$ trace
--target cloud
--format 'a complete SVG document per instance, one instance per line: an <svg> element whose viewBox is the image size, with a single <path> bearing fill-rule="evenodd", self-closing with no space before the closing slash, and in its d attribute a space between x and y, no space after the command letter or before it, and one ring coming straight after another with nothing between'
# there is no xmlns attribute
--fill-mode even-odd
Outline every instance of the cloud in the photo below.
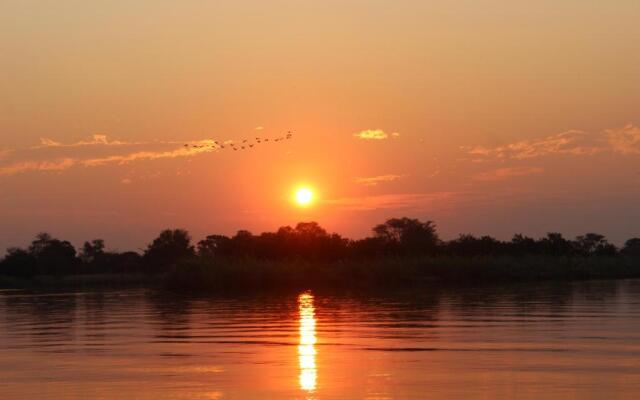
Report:
<svg viewBox="0 0 640 400"><path fill-rule="evenodd" d="M371 177L359 177L355 179L355 182L366 186L375 186L381 183L388 182L392 182L406 176L407 175L386 174L388 175L383 175Z"/></svg>
<svg viewBox="0 0 640 400"><path fill-rule="evenodd" d="M390 209L424 208L432 206L436 203L441 202L447 203L454 197L458 196L461 193L453 192L438 192L434 193L419 193L415 194L411 193L393 194L359 197L355 197L326 200L325 203L346 210L365 211L369 210Z"/></svg>
<svg viewBox="0 0 640 400"><path fill-rule="evenodd" d="M369 130L364 130L353 135L356 137L360 139L367 140L383 140L388 139L389 135L382 130L380 129L367 129ZM395 133L395 135L400 135L396 133Z"/></svg>
<svg viewBox="0 0 640 400"><path fill-rule="evenodd" d="M216 151L215 149L207 148L185 148L187 147L168 151L142 151L121 155L116 155L104 157L87 159L79 161L79 165L91 167L100 166L108 164L125 164L136 161L145 160L153 160L167 158L171 158L186 157L209 152Z"/></svg>
<svg viewBox="0 0 640 400"><path fill-rule="evenodd" d="M177 149L165 151L143 151L131 152L126 154L89 158L65 158L54 160L47 160L43 161L31 160L17 162L4 166L0 166L0 175L11 175L33 171L62 171L76 166L95 167L111 164L117 164L122 165L136 161L153 160L170 158L187 157L217 151L216 149L205 147L198 148L188 147L182 147Z"/></svg>
<svg viewBox="0 0 640 400"><path fill-rule="evenodd" d="M254 128L255 130L260 131L264 129L264 127L260 126L258 126Z"/></svg>
<svg viewBox="0 0 640 400"><path fill-rule="evenodd" d="M125 185L128 185L132 183L132 180L128 178L125 178L120 181L120 182Z"/></svg>
<svg viewBox="0 0 640 400"><path fill-rule="evenodd" d="M12 150L0 150L0 160L4 160L5 164L0 166L0 175L12 175L32 171L62 171L76 166L81 167L96 167L111 164L125 164L133 162L184 157L189 157L205 153L217 152L228 144L233 147L235 143L244 143L248 140L237 141L233 140L221 141L210 139L183 141L128 142L116 140L109 140L106 135L96 134L89 139L71 143L64 143L48 138L41 138L39 145L24 150L31 151L36 154L25 160L23 156L19 161L6 156L13 152ZM68 156L62 154L69 152L68 148L73 148L73 153ZM273 138L273 142L277 142L285 138ZM138 150L128 148L128 146L137 146ZM256 143L250 143L247 148L253 147ZM139 149L140 145L144 145L144 150ZM92 145L91 149L86 148L80 149Z"/></svg>
<svg viewBox="0 0 640 400"><path fill-rule="evenodd" d="M40 144L41 145L32 147L35 148L54 147L58 147L63 146L62 143L46 138L40 138Z"/></svg>
<svg viewBox="0 0 640 400"><path fill-rule="evenodd" d="M147 144L144 142L128 142L115 140L109 141L107 135L101 134L94 134L90 140L83 140L76 142L67 144L56 141L49 138L40 138L40 145L32 147L35 149L57 147L70 147L93 146L97 145L110 146L119 146L130 145Z"/></svg>
<svg viewBox="0 0 640 400"><path fill-rule="evenodd" d="M0 149L0 160L4 159L5 158L10 155L13 151L14 150L8 149Z"/></svg>
<svg viewBox="0 0 640 400"><path fill-rule="evenodd" d="M492 159L503 160L521 160L553 155L590 156L606 152L611 152L624 155L631 155L640 154L640 128L630 124L618 129L609 129L595 134L577 130L572 130L548 136L541 139L526 140L495 147L473 146L461 147L467 154L477 157L475 161L480 161Z"/></svg>
<svg viewBox="0 0 640 400"><path fill-rule="evenodd" d="M70 158L65 158L60 160L50 161L26 161L14 163L6 166L0 166L0 175L11 175L24 172L33 171L62 171L72 167L77 164L77 160Z"/></svg>
<svg viewBox="0 0 640 400"><path fill-rule="evenodd" d="M613 151L625 155L633 155L640 154L640 128L630 124L629 124L619 129L609 129L605 131L610 146Z"/></svg>
<svg viewBox="0 0 640 400"><path fill-rule="evenodd" d="M592 136L585 132L577 130L572 130L545 137L541 139L520 141L501 146L493 147L494 148L480 146L470 147L462 147L470 155L489 158L504 159L513 159L520 160L556 154L581 155L593 155L603 151L602 144L596 142Z"/></svg>
<svg viewBox="0 0 640 400"><path fill-rule="evenodd" d="M474 177L475 180L484 181L495 181L502 180L514 177L524 176L543 173L545 169L538 167L508 167L506 168L502 168L477 174Z"/></svg>

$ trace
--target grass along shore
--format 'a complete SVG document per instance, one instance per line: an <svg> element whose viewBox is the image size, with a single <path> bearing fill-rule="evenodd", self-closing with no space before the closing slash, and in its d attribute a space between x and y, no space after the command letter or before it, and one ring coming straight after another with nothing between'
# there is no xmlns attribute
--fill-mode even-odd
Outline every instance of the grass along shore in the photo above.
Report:
<svg viewBox="0 0 640 400"><path fill-rule="evenodd" d="M5 289L70 289L113 288L136 287L159 287L164 286L167 278L167 274L157 274L153 275L134 273L130 274L124 273L102 273L98 274L81 274L57 276L58 275L38 275L31 277L20 277L0 275L0 288Z"/></svg>
<svg viewBox="0 0 640 400"><path fill-rule="evenodd" d="M557 281L575 280L640 278L640 258L619 255L583 257L571 256L563 257L539 255L535 256L491 256L463 257L455 256L389 257L367 260L346 260L331 262L296 260L281 261L250 258L225 258L211 259L193 258L178 262L163 272L78 273L69 275L38 275L27 277L0 275L0 288L33 289L112 288L135 287L163 288L179 292L265 291L290 289L295 290L332 288L337 289L383 289L414 288L431 284L464 285L496 282Z"/></svg>
<svg viewBox="0 0 640 400"><path fill-rule="evenodd" d="M176 266L163 278L164 287L178 291L267 290L289 288L303 289L324 288L391 288L414 287L435 283L458 284L472 284L484 282L512 281L562 280L611 279L640 278L640 259L619 256L611 257L554 257L544 256L514 257L500 256L496 257L477 257L471 258L453 257L386 258L373 260L341 261L330 263L322 263L303 261L267 261L252 259L192 260Z"/></svg>

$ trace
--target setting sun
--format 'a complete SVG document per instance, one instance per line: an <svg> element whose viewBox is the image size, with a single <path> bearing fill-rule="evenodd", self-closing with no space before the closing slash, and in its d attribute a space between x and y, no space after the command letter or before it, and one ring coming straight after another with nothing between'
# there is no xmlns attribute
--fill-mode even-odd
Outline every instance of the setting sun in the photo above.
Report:
<svg viewBox="0 0 640 400"><path fill-rule="evenodd" d="M310 188L306 187L300 187L295 192L295 200L296 204L302 207L309 206L313 201L314 197L314 193Z"/></svg>

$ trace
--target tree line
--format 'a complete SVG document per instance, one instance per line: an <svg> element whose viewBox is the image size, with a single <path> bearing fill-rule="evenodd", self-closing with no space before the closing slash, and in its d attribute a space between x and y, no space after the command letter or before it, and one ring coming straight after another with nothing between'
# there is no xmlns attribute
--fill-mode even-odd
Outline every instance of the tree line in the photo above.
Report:
<svg viewBox="0 0 640 400"><path fill-rule="evenodd" d="M448 257L471 258L475 257L506 256L520 257L538 255L557 257L640 257L640 238L629 239L622 248L617 248L602 235L591 232L569 240L559 233L549 233L544 237L536 239L516 233L510 241L501 241L489 236L477 237L466 233L453 240L445 241L440 239L433 221L423 221L407 218L393 218L374 227L371 236L356 240L347 239L338 234L328 232L315 222L300 222L295 227L285 226L274 232L267 232L257 235L245 230L239 230L234 236L211 235L194 244L188 232L182 229L164 230L146 248L143 253L107 251L103 240L99 239L86 242L77 250L70 242L54 238L46 233L39 233L27 248L10 248L0 263L0 275L27 277L42 275L61 275L107 273L142 273L149 274L165 272L188 260L202 260L214 262L219 259L255 259L279 261L300 260L319 262L333 262L343 260L361 260L385 258Z"/></svg>

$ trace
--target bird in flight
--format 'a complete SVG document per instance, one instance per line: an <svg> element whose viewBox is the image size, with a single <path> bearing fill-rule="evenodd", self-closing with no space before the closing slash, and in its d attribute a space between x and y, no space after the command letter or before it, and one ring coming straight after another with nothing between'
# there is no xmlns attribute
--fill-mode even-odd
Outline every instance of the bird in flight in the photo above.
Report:
<svg viewBox="0 0 640 400"><path fill-rule="evenodd" d="M229 141L220 142L217 140L205 140L194 143L188 143L184 144L184 148L205 149L210 149L212 150L230 148L234 151L249 149L253 148L259 144L262 144L271 141L276 143L287 139L291 139L293 135L292 131L287 131L286 135L281 137L269 138L257 137L253 140L247 139L243 139L237 144L233 141L229 140ZM227 144L226 148L223 143Z"/></svg>

